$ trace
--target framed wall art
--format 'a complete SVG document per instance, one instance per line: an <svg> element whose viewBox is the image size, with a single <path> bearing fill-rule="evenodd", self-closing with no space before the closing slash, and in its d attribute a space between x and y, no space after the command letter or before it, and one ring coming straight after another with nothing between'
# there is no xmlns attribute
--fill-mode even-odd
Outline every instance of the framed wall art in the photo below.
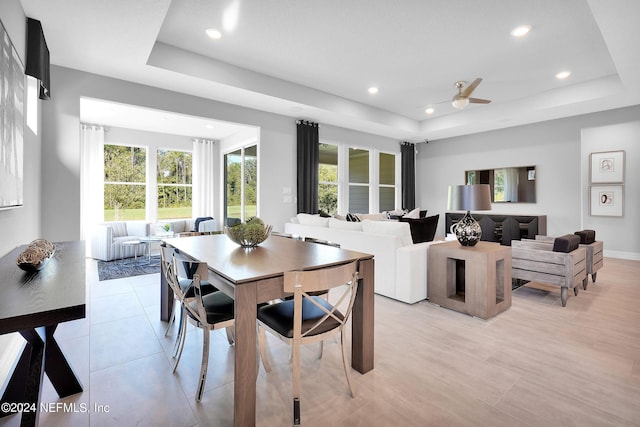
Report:
<svg viewBox="0 0 640 427"><path fill-rule="evenodd" d="M623 185L604 185L600 186L590 186L590 215L595 216L623 217L623 212L624 201L623 198Z"/></svg>
<svg viewBox="0 0 640 427"><path fill-rule="evenodd" d="M0 209L19 207L23 205L23 164L24 104L25 78L21 61L15 48L11 41L2 21L0 21L0 89Z"/></svg>
<svg viewBox="0 0 640 427"><path fill-rule="evenodd" d="M609 183L615 183L624 184L624 171L625 151L610 151L608 152L598 152L590 154L590 180L592 184Z"/></svg>

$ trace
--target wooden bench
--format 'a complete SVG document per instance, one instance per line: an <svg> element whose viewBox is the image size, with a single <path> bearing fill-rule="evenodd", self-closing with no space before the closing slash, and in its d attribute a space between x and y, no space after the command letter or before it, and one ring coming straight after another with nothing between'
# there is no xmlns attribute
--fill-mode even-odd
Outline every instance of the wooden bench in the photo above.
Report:
<svg viewBox="0 0 640 427"><path fill-rule="evenodd" d="M580 247L568 253L553 251L553 243L548 241L530 240L525 239L520 241L512 241L512 277L514 278L560 286L562 306L566 306L569 287L574 290L574 294L578 295L579 289L578 285L582 283L583 289L587 289L586 248Z"/></svg>

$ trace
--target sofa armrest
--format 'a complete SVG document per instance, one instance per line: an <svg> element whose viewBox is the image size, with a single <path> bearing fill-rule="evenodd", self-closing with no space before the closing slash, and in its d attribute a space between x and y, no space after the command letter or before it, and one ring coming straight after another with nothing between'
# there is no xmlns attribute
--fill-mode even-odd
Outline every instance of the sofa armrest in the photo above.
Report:
<svg viewBox="0 0 640 427"><path fill-rule="evenodd" d="M215 219L210 219L212 220L207 220L199 222L199 229L196 231L203 232L209 232L218 231L217 228L217 224Z"/></svg>
<svg viewBox="0 0 640 427"><path fill-rule="evenodd" d="M428 295L428 285L427 281L428 273L428 250L431 245L436 244L443 243L443 241L433 241L404 246L397 249L396 254L396 285L397 283L396 293L397 297L402 301L413 303L426 299Z"/></svg>
<svg viewBox="0 0 640 427"><path fill-rule="evenodd" d="M93 258L105 261L110 261L112 258L113 230L111 225L101 224L94 227L91 234L91 255Z"/></svg>

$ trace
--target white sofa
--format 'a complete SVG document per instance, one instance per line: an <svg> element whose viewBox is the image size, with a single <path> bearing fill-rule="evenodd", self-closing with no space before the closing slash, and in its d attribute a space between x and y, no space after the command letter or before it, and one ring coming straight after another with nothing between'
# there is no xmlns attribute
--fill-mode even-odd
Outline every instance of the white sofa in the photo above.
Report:
<svg viewBox="0 0 640 427"><path fill-rule="evenodd" d="M142 221L115 221L98 224L94 228L91 237L91 255L93 258L105 261L136 256L144 255L145 246L141 245L123 245L123 242L137 240L141 237L148 236L150 231L150 223Z"/></svg>
<svg viewBox="0 0 640 427"><path fill-rule="evenodd" d="M407 303L414 303L427 298L427 263L429 246L439 242L427 242L413 245L409 224L404 222L363 220L362 222L351 222L305 214L299 214L284 225L285 233L303 237L310 237L340 244L341 248L373 254L375 267L375 293Z"/></svg>

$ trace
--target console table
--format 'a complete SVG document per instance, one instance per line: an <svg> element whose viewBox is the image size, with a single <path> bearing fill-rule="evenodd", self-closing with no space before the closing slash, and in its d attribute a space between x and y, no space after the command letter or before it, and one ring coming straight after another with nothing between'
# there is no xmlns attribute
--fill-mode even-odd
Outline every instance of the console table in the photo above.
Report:
<svg viewBox="0 0 640 427"><path fill-rule="evenodd" d="M42 270L35 272L24 272L17 267L16 258L27 246L18 247L0 259L0 334L19 332L25 340L26 344L2 396L2 403L20 403L26 410L22 412L21 426L35 426L38 420L39 404L43 375L47 375L59 396L64 397L83 391L82 386L70 366L54 337L58 323L84 318L86 310L85 253L85 245L83 241L55 243L56 253ZM0 411L0 416L9 415L3 411Z"/></svg>
<svg viewBox="0 0 640 427"><path fill-rule="evenodd" d="M523 238L534 239L536 235L547 235L547 219L546 215L519 215L497 214L476 214L472 213L472 215L480 225L482 232L481 241L498 242L504 245L510 246L512 240L520 240ZM466 214L457 212L447 212L445 215L445 230L448 233L452 225L460 220Z"/></svg>
<svg viewBox="0 0 640 427"><path fill-rule="evenodd" d="M473 247L462 246L457 240L430 246L428 260L428 295L430 302L454 310L475 316L484 319L490 318L511 307L511 249L496 243L484 242L479 242Z"/></svg>

